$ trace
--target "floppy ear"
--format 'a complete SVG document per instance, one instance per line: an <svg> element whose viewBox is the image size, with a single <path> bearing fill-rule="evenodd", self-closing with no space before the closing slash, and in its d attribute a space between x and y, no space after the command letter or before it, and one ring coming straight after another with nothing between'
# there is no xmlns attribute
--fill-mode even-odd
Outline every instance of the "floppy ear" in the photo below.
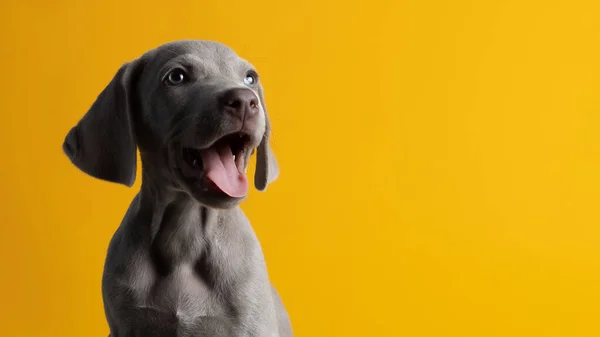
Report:
<svg viewBox="0 0 600 337"><path fill-rule="evenodd" d="M84 172L93 177L103 180L122 184L131 187L135 181L137 154L132 118L132 106L134 102L134 85L137 75L138 61L133 61L122 66L108 85L99 95L86 114L68 133L63 144L63 150L74 165Z"/></svg>
<svg viewBox="0 0 600 337"><path fill-rule="evenodd" d="M265 131L262 140L257 149L256 169L254 179L255 187L260 191L264 191L269 184L278 178L279 174L279 168L273 152L270 146L270 125L265 104L262 87L259 86L258 91L263 107L265 115Z"/></svg>

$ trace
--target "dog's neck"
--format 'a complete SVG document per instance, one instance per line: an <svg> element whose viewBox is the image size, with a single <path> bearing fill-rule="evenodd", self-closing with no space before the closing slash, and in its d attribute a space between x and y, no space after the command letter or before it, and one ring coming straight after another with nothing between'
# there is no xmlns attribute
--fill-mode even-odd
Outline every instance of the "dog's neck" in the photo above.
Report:
<svg viewBox="0 0 600 337"><path fill-rule="evenodd" d="M151 217L150 226L151 237L153 241L161 230L186 230L186 227L194 226L200 228L204 234L211 229L211 222L219 212L225 211L207 207L199 203L186 193L182 191L172 190L161 188L143 183L139 193L140 208L146 215Z"/></svg>
<svg viewBox="0 0 600 337"><path fill-rule="evenodd" d="M202 255L210 244L216 240L216 235L223 232L222 224L224 218L241 220L243 216L240 208L236 206L230 209L217 209L205 206L194 199L186 192L167 187L157 183L163 179L155 179L154 172L143 170L141 189L137 197L138 201L138 215L145 218L143 222L149 225L146 232L150 238L150 248L158 268L167 273L176 263L192 263ZM226 231L235 231L244 227L244 223L240 223L238 228L227 228ZM234 227L238 224L227 221L229 227Z"/></svg>

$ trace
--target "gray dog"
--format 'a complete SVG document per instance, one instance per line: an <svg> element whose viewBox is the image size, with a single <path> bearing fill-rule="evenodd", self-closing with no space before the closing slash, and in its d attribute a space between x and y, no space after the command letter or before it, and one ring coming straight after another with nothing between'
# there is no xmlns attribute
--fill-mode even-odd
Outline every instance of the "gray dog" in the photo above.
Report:
<svg viewBox="0 0 600 337"><path fill-rule="evenodd" d="M142 163L142 186L109 244L101 289L111 337L184 337L224 336L287 337L293 336L288 315L277 293L270 283L261 247L246 217L238 206L248 193L248 182L245 174L249 158L257 150L254 186L261 191L278 176L278 167L269 144L270 128L264 102L263 91L256 70L227 46L210 41L178 41L163 45L122 66L85 115L65 138L63 149L74 165L90 176L131 187L136 179L136 149L139 149Z"/></svg>

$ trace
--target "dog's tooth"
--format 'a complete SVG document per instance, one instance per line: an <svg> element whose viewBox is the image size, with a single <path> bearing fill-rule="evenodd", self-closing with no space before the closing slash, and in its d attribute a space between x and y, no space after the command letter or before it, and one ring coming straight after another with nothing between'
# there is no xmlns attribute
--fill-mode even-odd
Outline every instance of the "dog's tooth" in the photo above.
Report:
<svg viewBox="0 0 600 337"><path fill-rule="evenodd" d="M198 164L197 159L194 159L193 162L193 166L198 166Z"/></svg>
<svg viewBox="0 0 600 337"><path fill-rule="evenodd" d="M236 156L236 155L233 155L233 159L235 162Z"/></svg>

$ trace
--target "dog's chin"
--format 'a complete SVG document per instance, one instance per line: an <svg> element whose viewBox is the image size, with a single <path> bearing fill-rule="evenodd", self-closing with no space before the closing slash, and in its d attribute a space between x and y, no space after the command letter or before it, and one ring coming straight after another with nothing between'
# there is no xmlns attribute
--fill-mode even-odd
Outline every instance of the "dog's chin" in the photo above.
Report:
<svg viewBox="0 0 600 337"><path fill-rule="evenodd" d="M189 187L188 185L187 190L191 197L201 204L205 206L210 208L221 209L229 209L233 208L237 206L246 199L246 196L240 197L232 197L219 190L201 190L195 187Z"/></svg>

